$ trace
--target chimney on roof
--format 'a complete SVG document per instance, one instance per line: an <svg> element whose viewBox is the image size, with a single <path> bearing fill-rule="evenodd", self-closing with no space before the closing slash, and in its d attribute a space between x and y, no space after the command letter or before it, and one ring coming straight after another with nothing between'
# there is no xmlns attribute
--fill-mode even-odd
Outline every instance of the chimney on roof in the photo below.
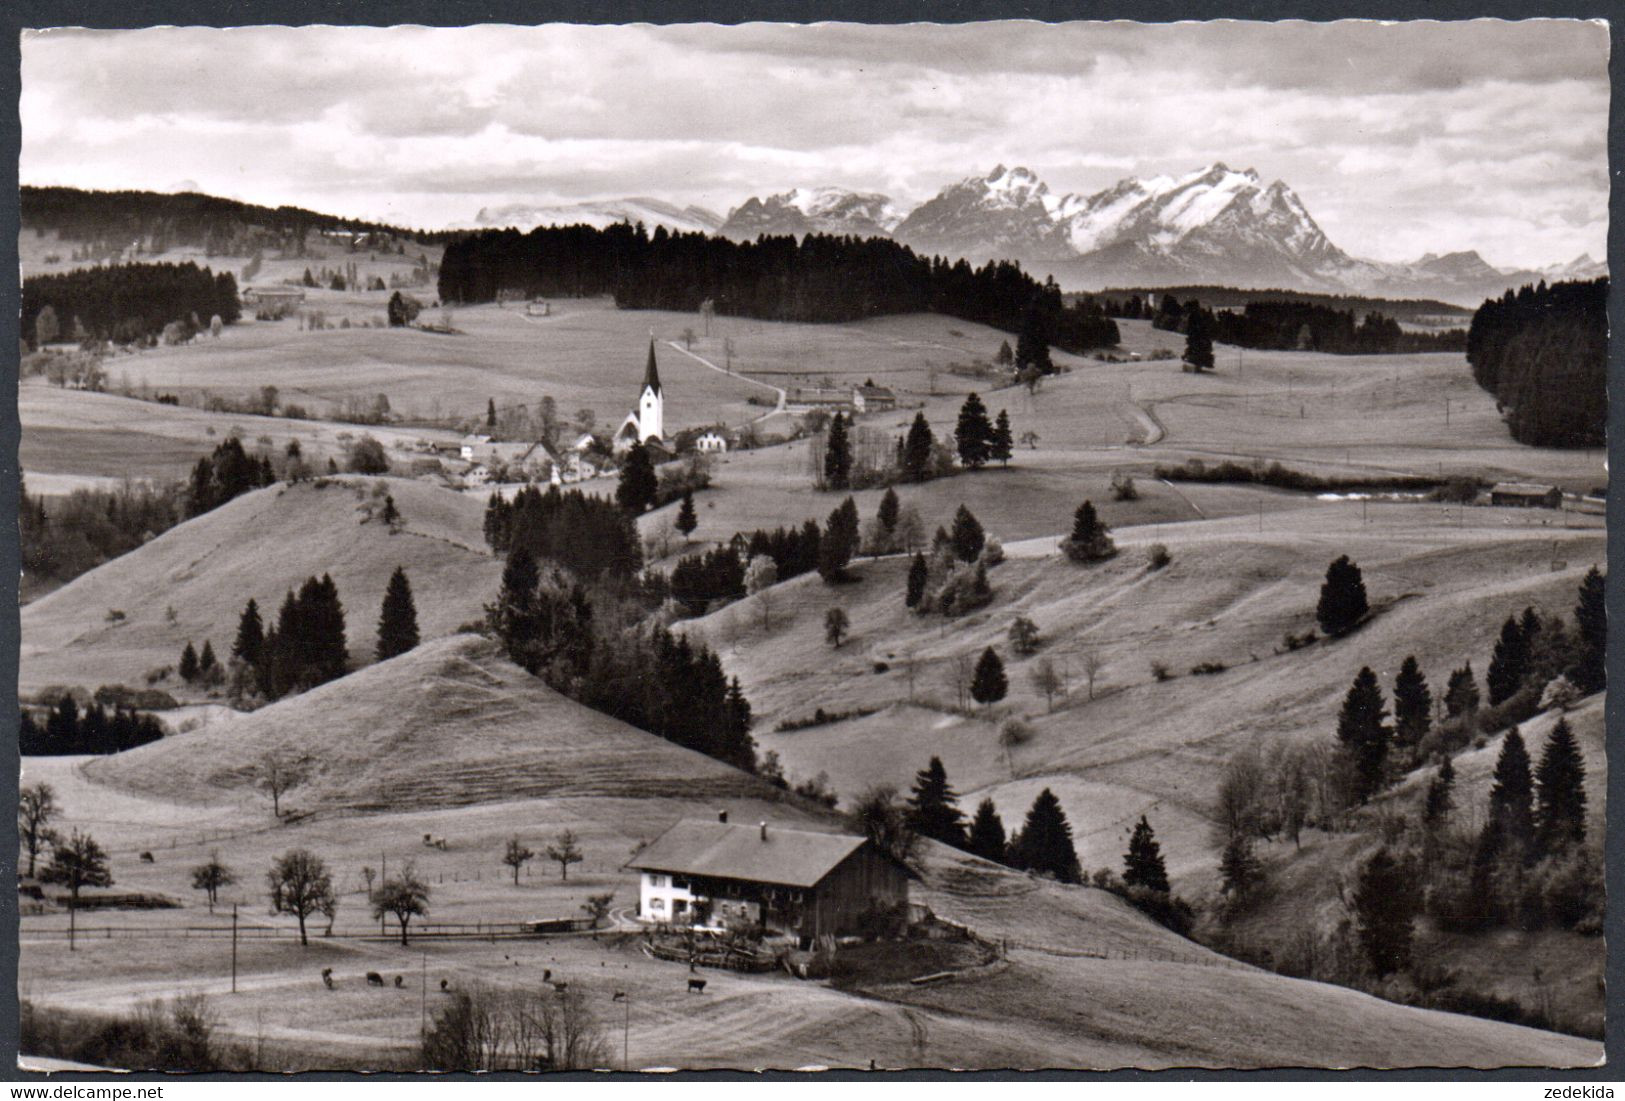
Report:
<svg viewBox="0 0 1625 1101"><path fill-rule="evenodd" d="M766 842L768 838L767 824L765 820L759 823L761 840Z"/></svg>
<svg viewBox="0 0 1625 1101"><path fill-rule="evenodd" d="M728 823L728 813L725 809L718 812L718 822L724 824Z"/></svg>

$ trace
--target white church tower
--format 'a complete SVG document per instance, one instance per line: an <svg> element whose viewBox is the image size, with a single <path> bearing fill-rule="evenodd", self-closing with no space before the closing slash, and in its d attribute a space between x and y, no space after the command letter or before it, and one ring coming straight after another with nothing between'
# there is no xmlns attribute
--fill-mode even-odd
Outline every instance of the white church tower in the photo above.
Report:
<svg viewBox="0 0 1625 1101"><path fill-rule="evenodd" d="M636 442L646 442L651 439L664 443L663 420L663 390L658 376L653 339L651 337L645 374L637 405L627 416L616 433L615 442L616 450L624 450Z"/></svg>

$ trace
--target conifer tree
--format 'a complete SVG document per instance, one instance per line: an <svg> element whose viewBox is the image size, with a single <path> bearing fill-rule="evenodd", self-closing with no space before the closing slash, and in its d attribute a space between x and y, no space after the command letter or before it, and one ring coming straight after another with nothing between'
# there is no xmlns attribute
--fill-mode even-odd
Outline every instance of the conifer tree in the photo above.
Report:
<svg viewBox="0 0 1625 1101"><path fill-rule="evenodd" d="M1584 789L1585 765L1566 717L1558 720L1549 737L1534 775L1536 795L1534 814L1537 838L1541 852L1548 855L1585 839L1587 797Z"/></svg>
<svg viewBox="0 0 1625 1101"><path fill-rule="evenodd" d="M1444 701L1448 717L1453 718L1474 713L1479 705L1479 694L1474 674L1469 661L1460 669L1453 671L1450 676Z"/></svg>
<svg viewBox="0 0 1625 1101"><path fill-rule="evenodd" d="M1193 310L1188 310L1187 331L1187 341L1183 359L1199 372L1213 370L1215 365L1211 315L1199 306Z"/></svg>
<svg viewBox="0 0 1625 1101"><path fill-rule="evenodd" d="M908 804L907 822L919 835L931 838L957 848L964 848L966 844L964 817L957 805L958 797L949 784L940 758L933 755L926 769L917 772Z"/></svg>
<svg viewBox="0 0 1625 1101"><path fill-rule="evenodd" d="M905 600L905 606L909 608L918 607L924 594L929 575L929 570L923 552L916 552L911 562L907 577Z"/></svg>
<svg viewBox="0 0 1625 1101"><path fill-rule="evenodd" d="M1362 667L1346 695L1338 720L1337 735L1339 742L1349 755L1354 767L1354 796L1363 804L1381 787L1385 762L1389 745L1390 731L1383 721L1387 714L1383 696L1375 675L1369 667Z"/></svg>
<svg viewBox="0 0 1625 1101"><path fill-rule="evenodd" d="M1454 807L1453 789L1455 774L1452 758L1447 754L1442 758L1435 776L1430 782L1426 793L1423 816L1426 823L1435 824L1443 820Z"/></svg>
<svg viewBox="0 0 1625 1101"><path fill-rule="evenodd" d="M494 398L488 398L488 405L486 419L486 428L495 428L497 424L497 417L494 402Z"/></svg>
<svg viewBox="0 0 1625 1101"><path fill-rule="evenodd" d="M913 482L925 481L931 474L932 457L935 441L930 426L923 413L919 411L912 422L903 445L901 464L903 479Z"/></svg>
<svg viewBox="0 0 1625 1101"><path fill-rule="evenodd" d="M216 656L212 648L212 642L206 638L204 646L198 658L198 673L205 677L214 672L218 664Z"/></svg>
<svg viewBox="0 0 1625 1101"><path fill-rule="evenodd" d="M1034 302L1024 314L1014 355L1014 366L1018 372L1032 367L1042 375L1054 373L1054 367L1051 359L1046 319L1038 304Z"/></svg>
<svg viewBox="0 0 1625 1101"><path fill-rule="evenodd" d="M848 496L829 516L818 545L818 573L828 583L833 583L845 577L846 568L859 544L859 523L855 502Z"/></svg>
<svg viewBox="0 0 1625 1101"><path fill-rule="evenodd" d="M970 690L973 700L988 707L1006 697L1008 682L1002 661L992 646L983 651L974 668Z"/></svg>
<svg viewBox="0 0 1625 1101"><path fill-rule="evenodd" d="M1350 630L1362 620L1369 610L1368 600L1360 568L1351 561L1346 554L1330 563L1320 593L1316 616L1321 629L1329 636L1338 636Z"/></svg>
<svg viewBox="0 0 1625 1101"><path fill-rule="evenodd" d="M986 408L976 393L972 392L967 397L960 410L955 435L956 444L961 463L972 471L986 464L990 457L993 439L993 426L989 420Z"/></svg>
<svg viewBox="0 0 1625 1101"><path fill-rule="evenodd" d="M840 412L836 412L830 421L826 434L823 466L824 488L842 491L849 489L852 455L846 420Z"/></svg>
<svg viewBox="0 0 1625 1101"><path fill-rule="evenodd" d="M990 459L997 460L1006 466L1013 455L1013 436L1007 412L1001 408L995 421L990 440Z"/></svg>
<svg viewBox="0 0 1625 1101"><path fill-rule="evenodd" d="M199 670L198 656L192 642L188 641L185 646L178 665L178 672L183 681L190 683L197 678Z"/></svg>
<svg viewBox="0 0 1625 1101"><path fill-rule="evenodd" d="M1403 751L1414 751L1430 731L1432 718L1432 696L1425 677L1413 655L1406 657L1396 678L1394 688L1394 747Z"/></svg>
<svg viewBox="0 0 1625 1101"><path fill-rule="evenodd" d="M1527 671L1529 652L1527 639L1517 617L1509 615L1503 625L1490 662L1486 678L1489 705L1496 706L1506 701L1521 688Z"/></svg>
<svg viewBox="0 0 1625 1101"><path fill-rule="evenodd" d="M978 806L971 824L967 844L968 851L985 859L998 863L1006 861L1006 835L1004 826L991 799L985 797Z"/></svg>
<svg viewBox="0 0 1625 1101"><path fill-rule="evenodd" d="M497 599L485 608L487 624L493 635L504 644L511 660L523 666L539 632L536 615L539 574L536 560L525 546L517 546L510 554L504 569Z"/></svg>
<svg viewBox="0 0 1625 1101"><path fill-rule="evenodd" d="M1047 786L1036 798L1028 812L1022 828L1010 844L1010 863L1016 867L1052 876L1062 882L1079 883L1081 878L1070 826L1056 796Z"/></svg>
<svg viewBox="0 0 1625 1101"><path fill-rule="evenodd" d="M1234 831L1230 836L1221 854L1220 867L1222 893L1237 898L1244 896L1262 879L1262 867L1254 851L1252 836L1244 831Z"/></svg>
<svg viewBox="0 0 1625 1101"><path fill-rule="evenodd" d="M1165 866L1158 843L1145 815L1141 816L1132 833L1125 858L1124 883L1130 887L1141 887L1166 894L1170 889Z"/></svg>
<svg viewBox="0 0 1625 1101"><path fill-rule="evenodd" d="M1358 928L1359 939L1371 969L1379 977L1405 968L1410 963L1414 916L1417 906L1414 875L1390 854L1386 848L1381 848L1361 866L1351 900Z"/></svg>
<svg viewBox="0 0 1625 1101"><path fill-rule="evenodd" d="M635 516L641 514L654 505L658 494L658 481L649 452L642 442L634 442L628 450L621 470L616 492L616 500L622 509Z"/></svg>
<svg viewBox="0 0 1625 1101"><path fill-rule="evenodd" d="M697 528L698 522L691 490L685 489L674 525L687 541L693 531Z"/></svg>
<svg viewBox="0 0 1625 1101"><path fill-rule="evenodd" d="M383 601L379 623L376 653L379 661L384 661L412 650L419 644L419 633L414 601L409 582L403 567L398 566L390 578Z"/></svg>
<svg viewBox="0 0 1625 1101"><path fill-rule="evenodd" d="M1014 354L1008 340L1003 340L994 358L995 363L1007 367L1012 365L1014 361Z"/></svg>
<svg viewBox="0 0 1625 1101"><path fill-rule="evenodd" d="M877 508L876 519L888 539L895 533L900 516L900 501L893 487L888 487Z"/></svg>
<svg viewBox="0 0 1625 1101"><path fill-rule="evenodd" d="M1590 694L1602 690L1606 685L1606 647L1607 625L1605 602L1606 588L1604 576L1593 565L1580 585L1574 616L1578 631L1578 652L1569 677L1582 693Z"/></svg>
<svg viewBox="0 0 1625 1101"><path fill-rule="evenodd" d="M961 504L955 513L950 537L954 553L960 560L969 563L977 560L985 544L985 532L980 524L966 506Z"/></svg>
<svg viewBox="0 0 1625 1101"><path fill-rule="evenodd" d="M1078 562L1100 561L1114 556L1117 552L1108 527L1098 517L1092 501L1087 500L1075 511L1073 527L1070 536L1062 546L1071 560Z"/></svg>
<svg viewBox="0 0 1625 1101"><path fill-rule="evenodd" d="M1519 729L1515 725L1506 735L1495 767L1490 795L1489 812L1482 840L1482 848L1492 854L1520 848L1526 856L1532 856L1531 844L1534 837L1533 786L1529 756Z"/></svg>

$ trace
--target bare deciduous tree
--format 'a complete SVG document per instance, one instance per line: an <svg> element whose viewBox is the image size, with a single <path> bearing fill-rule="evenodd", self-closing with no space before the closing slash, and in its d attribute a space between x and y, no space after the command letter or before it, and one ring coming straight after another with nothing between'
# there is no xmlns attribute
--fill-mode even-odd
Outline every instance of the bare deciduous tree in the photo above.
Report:
<svg viewBox="0 0 1625 1101"><path fill-rule="evenodd" d="M555 842L547 846L546 853L549 860L558 863L561 868L561 881L567 881L569 864L582 862L584 857L578 846L576 835L567 829L560 833Z"/></svg>
<svg viewBox="0 0 1625 1101"><path fill-rule="evenodd" d="M304 783L309 775L307 759L293 758L280 751L273 750L262 755L256 767L256 786L272 799L274 816L280 818L280 798L290 790Z"/></svg>
<svg viewBox="0 0 1625 1101"><path fill-rule="evenodd" d="M407 862L397 875L384 880L370 898L373 917L381 919L385 913L395 915L399 923L402 946L408 945L408 926L412 917L427 915L430 892L429 886L417 876L412 862Z"/></svg>
<svg viewBox="0 0 1625 1101"><path fill-rule="evenodd" d="M219 889L237 882L234 873L220 861L218 851L211 851L208 862L194 867L191 871L193 889L206 891L209 910L212 914Z"/></svg>
<svg viewBox="0 0 1625 1101"><path fill-rule="evenodd" d="M1042 659L1032 667L1029 676L1032 686L1046 698L1046 707L1049 712L1053 713L1053 701L1055 696L1062 693L1063 687L1062 680L1052 661L1047 657Z"/></svg>
<svg viewBox="0 0 1625 1101"><path fill-rule="evenodd" d="M502 862L512 868L515 887L519 882L520 868L534 857L535 853L523 844L517 835L508 839Z"/></svg>
<svg viewBox="0 0 1625 1101"><path fill-rule="evenodd" d="M48 783L38 782L21 789L17 808L19 836L28 854L28 876L33 877L36 873L36 863L38 855L42 848L53 843L56 837L48 824L58 811L54 790Z"/></svg>
<svg viewBox="0 0 1625 1101"><path fill-rule="evenodd" d="M311 914L337 909L330 876L324 861L306 849L293 849L276 859L267 875L272 914L293 914L298 920L301 944L308 945L306 921Z"/></svg>
<svg viewBox="0 0 1625 1101"><path fill-rule="evenodd" d="M1093 649L1087 649L1082 652L1080 659L1087 682L1088 699L1092 701L1095 697L1095 684L1097 675L1104 663L1098 651Z"/></svg>

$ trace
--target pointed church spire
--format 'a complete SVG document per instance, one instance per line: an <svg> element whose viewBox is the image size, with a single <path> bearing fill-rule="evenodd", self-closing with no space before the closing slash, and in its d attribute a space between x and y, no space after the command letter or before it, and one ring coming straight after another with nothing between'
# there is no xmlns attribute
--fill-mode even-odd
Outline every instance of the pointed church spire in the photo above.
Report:
<svg viewBox="0 0 1625 1101"><path fill-rule="evenodd" d="M651 336L643 387L657 394L661 393L661 387L656 364L654 341Z"/></svg>

